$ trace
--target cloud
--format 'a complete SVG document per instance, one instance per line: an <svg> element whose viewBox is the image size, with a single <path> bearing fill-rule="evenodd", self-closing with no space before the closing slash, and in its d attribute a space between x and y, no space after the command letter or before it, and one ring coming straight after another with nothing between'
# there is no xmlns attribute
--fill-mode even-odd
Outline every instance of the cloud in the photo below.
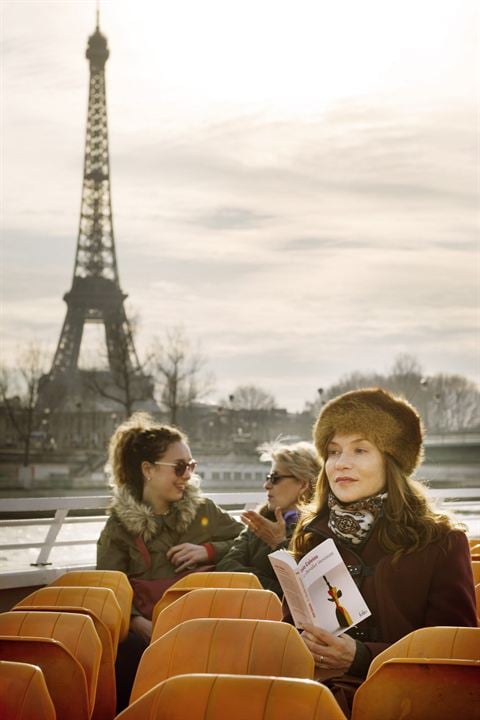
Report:
<svg viewBox="0 0 480 720"><path fill-rule="evenodd" d="M273 216L252 211L248 209L235 207L220 207L210 213L193 217L188 220L191 224L214 230L231 230L236 229L240 230L256 228L262 225L267 221L272 219Z"/></svg>
<svg viewBox="0 0 480 720"><path fill-rule="evenodd" d="M453 370L478 377L478 199L475 156L476 109L463 91L469 78L442 44L442 62L452 70L439 87L417 84L415 73L401 75L403 64L393 68L403 83L318 101L329 79L320 73L307 110L269 99L256 103L239 101L215 96L211 88L190 88L186 65L181 80L158 44L139 43L142 13L132 13L135 32L125 33L123 10L105 10L112 28L107 84L115 241L122 288L142 319L138 343L141 350L166 327L183 321L192 337L200 338L223 395L242 382L263 384L283 404L297 408L318 388L355 369L387 369L398 351L414 352L429 372ZM93 22L80 2L57 5L29 3L34 19L26 23L18 3L10 3L7 42L4 159L4 200L2 301L3 351L12 356L14 346L38 333L54 348L66 310L62 298L71 283L78 226L88 75L83 53ZM60 24L51 23L53 7Z"/></svg>
<svg viewBox="0 0 480 720"><path fill-rule="evenodd" d="M305 237L288 240L282 243L280 250L288 252L296 252L329 251L334 251L356 249L367 249L378 246L374 242L359 238L338 238Z"/></svg>

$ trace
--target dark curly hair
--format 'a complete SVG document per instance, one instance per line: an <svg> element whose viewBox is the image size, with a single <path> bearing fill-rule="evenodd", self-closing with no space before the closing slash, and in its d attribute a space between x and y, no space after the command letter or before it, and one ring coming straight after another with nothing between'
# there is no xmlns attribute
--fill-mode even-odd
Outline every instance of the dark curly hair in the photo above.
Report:
<svg viewBox="0 0 480 720"><path fill-rule="evenodd" d="M159 424L147 413L137 412L115 430L110 440L108 452L108 467L111 484L119 486L127 486L130 492L137 500L141 502L143 491L143 478L141 466L143 461L153 462L163 457L170 445L176 442L188 442L187 436L177 428Z"/></svg>

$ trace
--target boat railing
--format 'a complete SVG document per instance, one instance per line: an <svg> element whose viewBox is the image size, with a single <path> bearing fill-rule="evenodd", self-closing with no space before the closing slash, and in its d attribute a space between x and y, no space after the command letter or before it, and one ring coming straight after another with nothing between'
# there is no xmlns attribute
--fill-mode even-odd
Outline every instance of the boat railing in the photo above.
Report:
<svg viewBox="0 0 480 720"><path fill-rule="evenodd" d="M61 541L58 537L63 527L67 525L97 523L107 520L106 510L111 501L111 496L107 495L97 496L65 497L3 498L0 503L1 513L4 517L0 521L0 553L16 550L38 550L38 554L33 562L18 571L0 571L0 589L5 588L47 584L61 574L72 569L82 570L93 569L93 564L84 564L54 565L51 561L52 548L81 546L97 544L98 535ZM256 507L265 500L265 494L261 492L220 492L204 494L238 519L244 509ZM47 526L45 538L37 542L3 542L3 528L24 528L28 526ZM82 511L82 516L68 514ZM96 514L84 515L86 511L91 511ZM54 513L49 517L42 517L46 513ZM5 514L12 514L12 518L5 518Z"/></svg>
<svg viewBox="0 0 480 720"><path fill-rule="evenodd" d="M88 563L53 563L51 559L52 549L63 547L75 547L96 544L98 536L98 526L94 536L85 536L69 539L59 539L59 534L63 527L80 523L85 526L90 523L100 523L106 521L106 511L111 499L110 495L94 496L67 497L2 498L0 505L1 510L0 529L0 553L4 554L13 550L36 551L33 561L15 570L2 571L0 566L0 589L47 584L61 574L72 569L94 569L93 560ZM436 500L438 508L455 510L460 517L474 514L475 522L480 521L480 488L444 488L428 490L429 497ZM238 518L244 509L257 506L265 500L264 492L246 492L205 492L206 496ZM36 541L4 542L5 528L23 528L27 526L47 526L45 537Z"/></svg>

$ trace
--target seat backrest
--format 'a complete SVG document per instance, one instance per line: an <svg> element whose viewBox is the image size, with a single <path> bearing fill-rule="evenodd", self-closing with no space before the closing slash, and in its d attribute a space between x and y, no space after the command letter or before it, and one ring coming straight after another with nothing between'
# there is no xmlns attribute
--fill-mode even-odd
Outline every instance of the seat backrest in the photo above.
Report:
<svg viewBox="0 0 480 720"><path fill-rule="evenodd" d="M97 687L98 676L102 653L102 645L91 618L84 614L55 612L16 611L0 614L0 635L9 636L55 639L64 646L79 662L84 671L87 685L90 713L93 711ZM61 672L57 680L62 680Z"/></svg>
<svg viewBox="0 0 480 720"><path fill-rule="evenodd" d="M461 718L472 720L480 720L480 661L436 659L405 658L387 661L358 688L354 697L352 713L352 720L397 720L402 717L411 720L450 720Z"/></svg>
<svg viewBox="0 0 480 720"><path fill-rule="evenodd" d="M85 674L81 665L75 657L58 641L48 638L8 636L0 634L0 660L12 661L20 663L27 663L38 666L43 673L48 690L56 711L57 719L68 718L68 720L91 720L91 711ZM28 720L34 720L36 716L34 715Z"/></svg>
<svg viewBox="0 0 480 720"><path fill-rule="evenodd" d="M193 674L172 677L159 684L132 704L118 716L117 720L194 720L246 720L280 720L287 717L296 720L346 720L330 690L323 685L312 681L286 678L220 674Z"/></svg>
<svg viewBox="0 0 480 720"><path fill-rule="evenodd" d="M476 606L478 623L480 627L480 583L478 583L475 587Z"/></svg>
<svg viewBox="0 0 480 720"><path fill-rule="evenodd" d="M471 565L472 565L472 569L474 581L474 585L480 583L480 560L472 560Z"/></svg>
<svg viewBox="0 0 480 720"><path fill-rule="evenodd" d="M187 575L179 579L173 587L177 589L209 587L255 588L262 589L262 585L258 579L253 573L233 572L195 572Z"/></svg>
<svg viewBox="0 0 480 720"><path fill-rule="evenodd" d="M314 670L313 659L296 629L287 623L267 620L206 618L185 621L162 636L145 650L138 668L131 695L132 702L159 682L171 676L190 673L221 673L286 676L312 679Z"/></svg>
<svg viewBox="0 0 480 720"><path fill-rule="evenodd" d="M391 645L373 659L368 672L368 676L372 675L385 661L397 658L437 658L467 660L480 660L480 628L454 627L427 627L415 630Z"/></svg>
<svg viewBox="0 0 480 720"><path fill-rule="evenodd" d="M4 661L0 661L0 719L5 720L51 720L56 720L55 708L47 688L42 670L38 667L30 664Z"/></svg>
<svg viewBox="0 0 480 720"><path fill-rule="evenodd" d="M60 611L61 606L90 610L108 629L111 639L113 651L116 656L122 619L122 614L117 600L111 588L80 586L49 586L41 588L22 599L14 608L25 608L29 606L47 606L51 609L56 605Z"/></svg>
<svg viewBox="0 0 480 720"><path fill-rule="evenodd" d="M187 593L166 607L159 615L153 630L151 642L153 642L168 631L185 620L210 617L219 618L236 618L282 620L282 606L276 594L268 590L264 590L245 588L199 588Z"/></svg>
<svg viewBox="0 0 480 720"><path fill-rule="evenodd" d="M107 570L93 570L89 571L71 571L64 574L54 580L50 586L79 586L102 587L110 588L114 593L120 607L122 615L120 634L120 640L123 641L127 636L129 630L133 592L132 588L125 573L119 571Z"/></svg>
<svg viewBox="0 0 480 720"><path fill-rule="evenodd" d="M36 612L43 612L47 611L81 613L85 614L91 618L93 622L102 646L102 652L98 675L97 689L92 720L111 720L115 714L116 702L115 658L110 631L104 623L92 610L83 607L57 606L42 605L38 606L27 605L23 606L16 605L11 612L25 611ZM101 588L107 592L112 591Z"/></svg>
<svg viewBox="0 0 480 720"><path fill-rule="evenodd" d="M180 579L166 591L162 597L155 605L152 616L152 624L154 627L159 613L172 602L176 600L184 594L194 589L209 587L238 588L243 588L262 589L262 585L258 579L253 573L231 572L199 572L187 575Z"/></svg>

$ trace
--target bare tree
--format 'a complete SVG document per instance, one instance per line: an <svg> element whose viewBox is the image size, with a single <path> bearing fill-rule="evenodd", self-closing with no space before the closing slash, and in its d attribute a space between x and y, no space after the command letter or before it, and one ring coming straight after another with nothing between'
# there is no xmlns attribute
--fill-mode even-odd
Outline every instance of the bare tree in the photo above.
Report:
<svg viewBox="0 0 480 720"><path fill-rule="evenodd" d="M439 374L428 377L424 375L417 359L411 354L400 354L395 360L389 375L355 372L342 378L339 382L325 389L318 388L318 397L312 402L306 404L306 410L316 416L321 408L328 400L348 391L368 387L381 387L404 397L417 407L428 431L451 432L480 427L480 392L475 383L462 376Z"/></svg>
<svg viewBox="0 0 480 720"><path fill-rule="evenodd" d="M134 410L137 403L153 399L153 383L146 370L149 358L141 363L135 349L134 339L138 329L139 320L137 316L129 315L128 321L110 324L106 348L97 355L104 360L103 365L109 364L111 370L91 368L85 373L85 384L90 392L112 401L124 408L125 417L129 417Z"/></svg>
<svg viewBox="0 0 480 720"><path fill-rule="evenodd" d="M385 380L384 376L374 373L362 373L357 371L344 376L335 384L326 388L320 387L317 391L317 397L311 402L306 403L306 411L311 413L313 416L317 416L323 406L331 399L351 390L369 387L385 386Z"/></svg>
<svg viewBox="0 0 480 720"><path fill-rule="evenodd" d="M220 405L229 406L233 409L238 410L242 409L249 410L273 410L276 406L276 401L272 394L257 386L253 385L243 385L237 386L227 400L222 400Z"/></svg>
<svg viewBox="0 0 480 720"><path fill-rule="evenodd" d="M390 373L385 379L385 386L393 392L404 397L409 401L419 406L419 410L424 410L423 405L422 390L423 386L422 382L423 372L419 362L413 355L406 353L401 353L396 357Z"/></svg>
<svg viewBox="0 0 480 720"><path fill-rule="evenodd" d="M162 339L156 338L153 343L151 352L150 365L158 390L158 398L161 404L169 414L169 422L175 425L177 421L179 408L190 406L194 401L207 397L212 391L214 387L213 376L206 372L206 360L199 348L193 346L182 326L176 326L166 330Z"/></svg>
<svg viewBox="0 0 480 720"><path fill-rule="evenodd" d="M480 428L480 392L475 383L463 376L439 374L425 379L428 406L427 410L428 424L429 429L438 432L453 432L473 428Z"/></svg>
<svg viewBox="0 0 480 720"><path fill-rule="evenodd" d="M30 458L32 434L37 428L42 419L35 413L38 398L39 382L46 370L49 357L45 350L35 343L31 343L26 347L19 351L15 370L4 366L0 367L0 394L6 410L8 418L14 432L23 446L23 465L28 466Z"/></svg>

